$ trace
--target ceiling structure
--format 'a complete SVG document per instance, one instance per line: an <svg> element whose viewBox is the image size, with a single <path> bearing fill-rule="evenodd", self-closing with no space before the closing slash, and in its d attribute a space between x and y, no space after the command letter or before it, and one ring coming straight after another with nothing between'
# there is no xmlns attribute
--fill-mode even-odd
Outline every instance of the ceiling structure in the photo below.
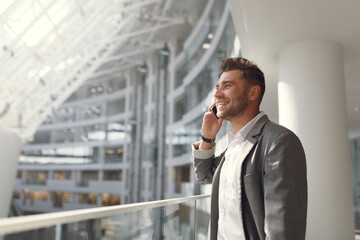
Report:
<svg viewBox="0 0 360 240"><path fill-rule="evenodd" d="M170 34L178 33L187 26L193 12L187 7L190 1L184 1L181 6L172 0L108 0L104 1L74 0L29 0L25 1L13 0L0 3L0 125L17 131L23 140L31 140L36 130L52 111L59 106L85 81L91 78L101 78L109 74L113 74L127 68L143 64L146 55L158 49L163 48Z"/></svg>
<svg viewBox="0 0 360 240"><path fill-rule="evenodd" d="M291 1L281 0L271 1L249 0L228 0L230 7L236 30L242 44L242 50L245 56L255 61L264 71L267 81L267 93L265 94L263 103L265 111L270 113L272 119L278 119L277 98L278 66L278 57L280 52L286 47L301 41L321 40L337 42L342 45L344 52L345 74L345 78L347 102L347 112L349 132L350 136L360 136L360 30L359 26L360 20L360 1L346 0L347 1L328 0L306 1Z"/></svg>
<svg viewBox="0 0 360 240"><path fill-rule="evenodd" d="M51 112L59 106L86 80L102 78L128 68L142 64L146 55L163 47L169 36L180 33L189 26L188 22L192 15L206 1L142 0L108 0L104 1L74 0L30 0L26 1L16 0L0 2L0 125L17 130L24 140L30 140L36 130ZM228 0L237 32L240 38L244 55L258 63L267 76L267 92L264 98L263 107L273 120L278 121L277 98L277 58L280 51L285 47L299 41L322 39L339 42L344 48L346 89L349 132L357 132L360 136L360 31L357 24L360 20L360 2L349 0L340 2L335 0L320 0L315 3L309 0L290 2L283 0L266 2L262 1Z"/></svg>

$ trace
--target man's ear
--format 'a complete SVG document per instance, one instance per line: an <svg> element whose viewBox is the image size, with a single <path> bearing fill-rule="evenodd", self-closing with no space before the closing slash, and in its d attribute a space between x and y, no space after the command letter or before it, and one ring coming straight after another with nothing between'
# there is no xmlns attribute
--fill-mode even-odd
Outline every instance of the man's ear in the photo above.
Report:
<svg viewBox="0 0 360 240"><path fill-rule="evenodd" d="M260 90L261 92L260 86L256 85L255 85L251 87L250 86L249 92L249 96L248 94L249 100L254 100L258 99L258 98L260 94Z"/></svg>

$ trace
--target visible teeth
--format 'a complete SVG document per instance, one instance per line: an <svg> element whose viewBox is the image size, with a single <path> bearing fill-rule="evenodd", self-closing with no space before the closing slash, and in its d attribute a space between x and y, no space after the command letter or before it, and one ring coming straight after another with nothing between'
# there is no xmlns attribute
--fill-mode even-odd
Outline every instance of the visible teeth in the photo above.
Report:
<svg viewBox="0 0 360 240"><path fill-rule="evenodd" d="M218 105L225 105L227 103L225 103L221 102L223 103L218 103Z"/></svg>

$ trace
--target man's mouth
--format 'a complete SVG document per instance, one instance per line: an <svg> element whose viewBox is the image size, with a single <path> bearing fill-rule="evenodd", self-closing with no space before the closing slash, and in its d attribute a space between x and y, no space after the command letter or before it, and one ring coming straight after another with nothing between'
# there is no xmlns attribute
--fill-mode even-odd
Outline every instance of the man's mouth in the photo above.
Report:
<svg viewBox="0 0 360 240"><path fill-rule="evenodd" d="M223 108L224 106L228 104L228 102L226 102L220 101L222 102L217 102L216 105L218 109L219 110Z"/></svg>

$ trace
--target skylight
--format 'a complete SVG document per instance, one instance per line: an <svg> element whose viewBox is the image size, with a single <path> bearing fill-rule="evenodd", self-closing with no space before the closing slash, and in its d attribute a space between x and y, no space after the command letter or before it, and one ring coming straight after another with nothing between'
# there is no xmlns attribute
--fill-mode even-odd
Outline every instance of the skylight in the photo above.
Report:
<svg viewBox="0 0 360 240"><path fill-rule="evenodd" d="M14 1L0 0L0 125L16 127L23 139L31 138L38 126L58 107L85 81L95 75L104 76L117 72L121 69L132 67L142 64L146 55L164 46L164 40L160 41L156 34L175 25L184 24L184 17L180 18L171 15L171 11L162 11L161 8L165 6L161 0L108 0L104 1L92 0L18 0ZM133 48L137 50L129 52Z"/></svg>

